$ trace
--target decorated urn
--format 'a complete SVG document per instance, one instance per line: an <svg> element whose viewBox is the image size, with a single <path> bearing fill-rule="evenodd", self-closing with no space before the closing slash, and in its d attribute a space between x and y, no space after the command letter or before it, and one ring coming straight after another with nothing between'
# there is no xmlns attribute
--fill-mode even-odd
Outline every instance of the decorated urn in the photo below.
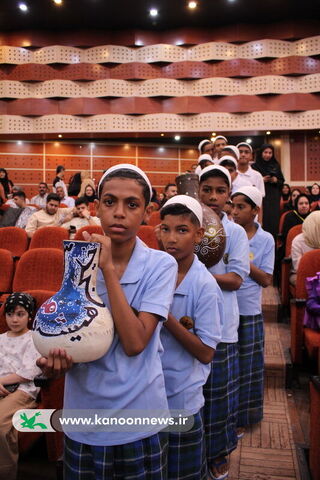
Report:
<svg viewBox="0 0 320 480"><path fill-rule="evenodd" d="M33 341L40 354L47 357L50 350L54 348L64 349L72 357L74 362L90 362L102 357L108 350L111 345L114 334L113 321L109 311L96 292L96 278L100 247L100 243L66 240L64 244L64 259L65 267L62 285L60 291L43 303L38 311L33 326Z"/></svg>
<svg viewBox="0 0 320 480"><path fill-rule="evenodd" d="M199 200L199 175L187 173L176 177L176 182L178 194L188 195L196 199L200 202L203 212L203 226L205 230L204 236L200 244L195 246L195 251L200 261L206 265L209 268L218 263L222 257L224 253L226 242L225 232L219 217L215 212Z"/></svg>

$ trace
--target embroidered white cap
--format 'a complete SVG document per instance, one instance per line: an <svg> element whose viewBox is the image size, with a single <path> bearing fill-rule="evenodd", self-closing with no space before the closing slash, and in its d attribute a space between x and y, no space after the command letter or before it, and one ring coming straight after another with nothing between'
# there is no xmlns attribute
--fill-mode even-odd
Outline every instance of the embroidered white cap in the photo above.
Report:
<svg viewBox="0 0 320 480"><path fill-rule="evenodd" d="M251 151L252 153L253 151L252 147L249 143L245 142L241 142L236 145L236 146L239 150L239 147L243 146L248 147Z"/></svg>
<svg viewBox="0 0 320 480"><path fill-rule="evenodd" d="M217 141L215 140L221 139L225 140L226 143L228 143L227 138L221 135L217 135L219 136L214 137L212 141L214 143Z"/></svg>
<svg viewBox="0 0 320 480"><path fill-rule="evenodd" d="M240 187L237 191L232 194L231 198L233 198L235 195L240 194L244 195L251 199L254 204L259 207L261 207L263 198L261 193L256 187L252 186L242 186L244 187Z"/></svg>
<svg viewBox="0 0 320 480"><path fill-rule="evenodd" d="M221 165L222 162L226 160L230 161L234 164L236 169L237 169L238 165L237 160L233 157L230 155L225 155L221 157L218 161L218 165Z"/></svg>
<svg viewBox="0 0 320 480"><path fill-rule="evenodd" d="M203 217L203 213L202 208L199 202L199 201L192 197L187 195L177 195L175 196L170 198L164 205L161 210L165 208L170 205L175 205L177 204L182 205L186 207L191 211L192 211L199 221L201 226L202 226Z"/></svg>
<svg viewBox="0 0 320 480"><path fill-rule="evenodd" d="M201 178L206 174L215 170L217 170L223 173L226 177L228 181L230 189L232 185L232 182L230 174L228 170L224 167L220 165L212 165L205 167L200 173L199 178L201 183ZM232 158L234 157L230 157L234 160L236 160Z"/></svg>
<svg viewBox="0 0 320 480"><path fill-rule="evenodd" d="M201 154L201 150L203 146L207 143L212 143L207 139L202 140L199 144L198 147L198 149Z"/></svg>
<svg viewBox="0 0 320 480"><path fill-rule="evenodd" d="M111 167L104 173L99 182L97 191L99 192L101 184L107 176L109 176L112 172L125 169L127 170L131 170L135 172L143 178L147 184L149 188L150 194L150 200L152 197L153 193L151 183L145 172L138 167L134 165L130 164L119 164Z"/></svg>
<svg viewBox="0 0 320 480"><path fill-rule="evenodd" d="M203 161L209 161L213 164L214 164L213 160L211 156L212 155L206 154L201 154L198 159L198 164L199 164Z"/></svg>
<svg viewBox="0 0 320 480"><path fill-rule="evenodd" d="M239 150L236 146L232 145L225 145L227 146L223 147L223 150L228 149L232 151L236 156L238 161L240 157L240 153Z"/></svg>

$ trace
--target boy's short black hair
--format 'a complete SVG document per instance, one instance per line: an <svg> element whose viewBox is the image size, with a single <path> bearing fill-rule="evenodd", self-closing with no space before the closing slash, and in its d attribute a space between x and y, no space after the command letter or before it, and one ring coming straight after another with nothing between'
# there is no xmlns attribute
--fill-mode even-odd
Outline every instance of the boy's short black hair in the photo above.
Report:
<svg viewBox="0 0 320 480"><path fill-rule="evenodd" d="M12 198L17 197L23 198L24 200L26 199L26 195L24 191L21 190L16 192L12 195Z"/></svg>
<svg viewBox="0 0 320 480"><path fill-rule="evenodd" d="M225 159L227 160L224 160L219 164L224 167L229 167L234 169L235 170L236 170L236 166L235 166L234 162L231 161L231 160Z"/></svg>
<svg viewBox="0 0 320 480"><path fill-rule="evenodd" d="M174 183L170 183L166 185L164 191L166 192L167 191L169 187L174 186L172 187L176 187L176 184Z"/></svg>
<svg viewBox="0 0 320 480"><path fill-rule="evenodd" d="M222 178L225 182L229 190L231 188L229 183L228 178L223 172L217 169L213 169L200 176L199 182L200 184L202 183L211 177L218 177Z"/></svg>
<svg viewBox="0 0 320 480"><path fill-rule="evenodd" d="M257 208L258 206L253 202L251 198L250 198L246 195L241 192L236 192L235 194L231 195L231 200L232 200L236 197L240 195L242 195L244 198L245 203L249 204L252 208Z"/></svg>
<svg viewBox="0 0 320 480"><path fill-rule="evenodd" d="M56 168L56 174L60 173L61 171L65 170L65 167L62 165L58 165Z"/></svg>
<svg viewBox="0 0 320 480"><path fill-rule="evenodd" d="M89 202L86 197L83 196L78 198L75 201L75 207L80 206L78 205L85 204L87 207L89 204Z"/></svg>
<svg viewBox="0 0 320 480"><path fill-rule="evenodd" d="M103 187L105 183L113 178L127 178L135 180L142 187L144 200L146 208L151 199L149 186L145 180L135 171L124 168L122 169L116 170L112 172L106 177L103 180L99 186L98 193L98 198L100 199Z"/></svg>
<svg viewBox="0 0 320 480"><path fill-rule="evenodd" d="M164 205L160 212L160 217L162 221L166 215L172 215L176 216L181 215L186 215L190 219L191 223L195 225L196 227L200 227L200 223L198 218L196 216L190 209L183 205L176 203L178 204L171 204L167 206Z"/></svg>
<svg viewBox="0 0 320 480"><path fill-rule="evenodd" d="M58 195L55 193L51 193L47 195L46 203L48 203L52 200L57 201L60 203L60 199Z"/></svg>

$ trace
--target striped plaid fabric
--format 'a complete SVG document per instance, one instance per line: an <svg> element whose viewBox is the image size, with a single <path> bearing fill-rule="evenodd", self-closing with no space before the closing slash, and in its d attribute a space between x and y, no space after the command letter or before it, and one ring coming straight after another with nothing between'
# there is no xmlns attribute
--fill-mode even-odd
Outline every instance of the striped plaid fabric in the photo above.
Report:
<svg viewBox="0 0 320 480"><path fill-rule="evenodd" d="M261 314L252 316L240 316L240 324L238 332L239 336L239 366L240 376L239 399L238 422L238 427L243 427L260 422L263 417L263 399L264 377L264 332L263 319Z"/></svg>
<svg viewBox="0 0 320 480"><path fill-rule="evenodd" d="M64 467L64 480L167 480L167 472L168 433L159 433L147 438L123 445L115 446L94 446L78 443L65 436Z"/></svg>
<svg viewBox="0 0 320 480"><path fill-rule="evenodd" d="M225 456L232 452L237 446L237 436L236 432L237 422L239 382L238 343L219 343L212 364L211 372L204 387L205 404L204 407L204 421L206 441L207 458L209 466L215 458Z"/></svg>
<svg viewBox="0 0 320 480"><path fill-rule="evenodd" d="M194 418L194 424L191 430L187 432L169 433L168 467L168 480L207 480L207 469L205 445L204 430L202 417L200 412L193 416Z"/></svg>

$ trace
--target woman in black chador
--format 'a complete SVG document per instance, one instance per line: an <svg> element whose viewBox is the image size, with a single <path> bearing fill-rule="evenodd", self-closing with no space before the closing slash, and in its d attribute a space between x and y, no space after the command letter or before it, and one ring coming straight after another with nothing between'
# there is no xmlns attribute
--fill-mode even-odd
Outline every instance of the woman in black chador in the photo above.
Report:
<svg viewBox="0 0 320 480"><path fill-rule="evenodd" d="M262 174L265 185L265 196L263 200L263 228L272 234L275 240L278 232L280 213L280 201L282 186L284 182L284 177L279 164L274 155L274 147L269 144L263 144L257 154L256 161L251 167Z"/></svg>

